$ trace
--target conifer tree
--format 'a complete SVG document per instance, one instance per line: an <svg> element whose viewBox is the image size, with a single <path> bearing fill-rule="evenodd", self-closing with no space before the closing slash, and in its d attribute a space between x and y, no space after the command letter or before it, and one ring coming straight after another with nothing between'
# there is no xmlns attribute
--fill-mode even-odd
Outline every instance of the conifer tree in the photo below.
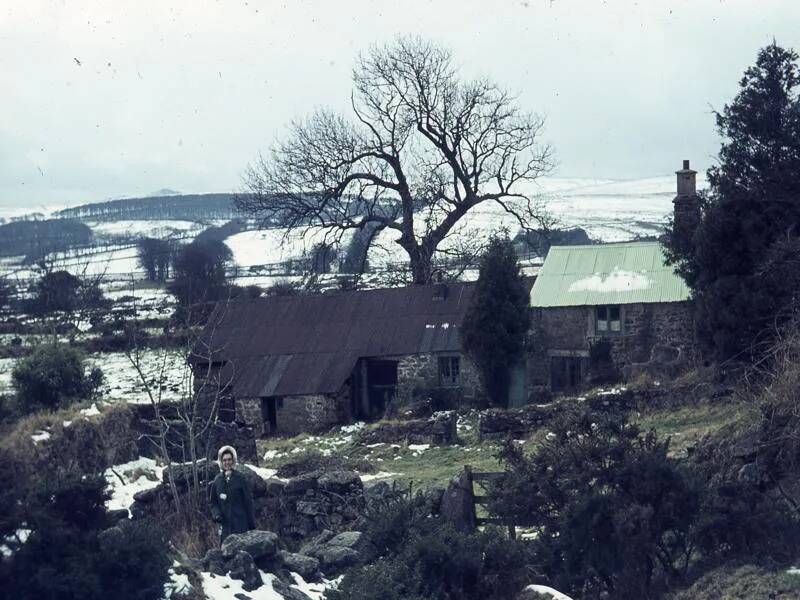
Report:
<svg viewBox="0 0 800 600"><path fill-rule="evenodd" d="M464 347L479 369L485 389L491 404L505 407L508 403L511 367L523 359L524 343L529 324L529 299L518 265L512 242L506 237L495 237L490 242L486 253L481 260L480 273L473 302L466 315L461 334Z"/></svg>
<svg viewBox="0 0 800 600"><path fill-rule="evenodd" d="M794 309L800 274L797 256L800 248L800 112L798 54L774 43L760 50L755 65L745 71L737 96L716 115L717 129L723 140L717 164L708 170L709 189L704 199L701 220L689 244L681 244L668 230L666 241L673 261L692 290L697 314L698 332L719 360L732 357L747 358Z"/></svg>

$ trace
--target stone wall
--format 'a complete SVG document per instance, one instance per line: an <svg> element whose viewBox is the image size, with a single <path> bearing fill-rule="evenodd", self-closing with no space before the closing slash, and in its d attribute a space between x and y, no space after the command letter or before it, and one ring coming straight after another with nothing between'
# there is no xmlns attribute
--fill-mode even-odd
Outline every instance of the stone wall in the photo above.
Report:
<svg viewBox="0 0 800 600"><path fill-rule="evenodd" d="M260 437L264 432L264 425L260 398L235 398L236 423L238 424L252 428L255 434Z"/></svg>
<svg viewBox="0 0 800 600"><path fill-rule="evenodd" d="M276 421L278 434L295 435L305 432L320 432L325 431L336 425L352 421L352 406L349 380L338 394L321 394L288 396L277 399ZM263 436L265 430L260 398L236 398L237 423L252 429L257 436Z"/></svg>
<svg viewBox="0 0 800 600"><path fill-rule="evenodd" d="M439 354L421 354L395 357L391 360L398 360L398 389L414 386L422 387L431 389L439 387L439 369L438 360L440 356L459 356L460 374L461 385L455 388L464 398L475 398L483 393L479 374L474 364L466 355L457 353L443 353Z"/></svg>
<svg viewBox="0 0 800 600"><path fill-rule="evenodd" d="M365 445L379 443L391 443L400 442L418 444L451 445L457 443L457 415L455 411L441 411L426 419L411 419L399 421L383 421L377 424L368 426L360 432L358 436L359 442Z"/></svg>
<svg viewBox="0 0 800 600"><path fill-rule="evenodd" d="M695 359L696 353L690 304L685 303L634 304L621 306L621 331L597 334L595 330L595 306L539 308L532 310L528 363L529 390L549 389L551 359L555 356L582 356L589 362L589 379L614 371L621 379L631 379L644 372L670 374L678 371ZM611 364L604 366L597 364L603 345L607 345Z"/></svg>

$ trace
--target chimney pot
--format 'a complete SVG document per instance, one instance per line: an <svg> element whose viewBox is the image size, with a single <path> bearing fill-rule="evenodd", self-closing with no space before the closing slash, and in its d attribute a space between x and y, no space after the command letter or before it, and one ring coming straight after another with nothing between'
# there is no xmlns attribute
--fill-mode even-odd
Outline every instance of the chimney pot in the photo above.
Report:
<svg viewBox="0 0 800 600"><path fill-rule="evenodd" d="M690 160L683 160L683 170L676 171L677 179L677 194L679 197L690 196L694 196L696 193L696 172L690 168Z"/></svg>

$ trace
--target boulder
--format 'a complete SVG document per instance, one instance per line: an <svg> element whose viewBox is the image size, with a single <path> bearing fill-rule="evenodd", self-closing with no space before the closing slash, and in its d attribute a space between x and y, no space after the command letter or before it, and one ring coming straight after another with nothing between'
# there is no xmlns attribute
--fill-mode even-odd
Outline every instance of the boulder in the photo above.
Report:
<svg viewBox="0 0 800 600"><path fill-rule="evenodd" d="M233 534L227 537L223 543L221 548L223 556L227 559L242 551L248 553L254 561L264 558L271 558L275 556L278 548L278 536L274 533L267 531L253 530L240 534Z"/></svg>
<svg viewBox="0 0 800 600"><path fill-rule="evenodd" d="M327 542L335 536L334 532L324 529L323 531L300 549L300 554L311 556L313 556L314 551L322 547Z"/></svg>
<svg viewBox="0 0 800 600"><path fill-rule="evenodd" d="M328 546L335 546L351 548L356 548L362 536L362 533L358 531L347 531L339 534L330 539L325 545Z"/></svg>
<svg viewBox="0 0 800 600"><path fill-rule="evenodd" d="M342 494L348 493L355 489L362 489L363 485L358 474L352 471L333 471L324 474L318 478L318 487L324 490L335 493Z"/></svg>
<svg viewBox="0 0 800 600"><path fill-rule="evenodd" d="M286 600L312 600L309 596L297 588L291 587L282 581L276 578L271 580L273 591Z"/></svg>
<svg viewBox="0 0 800 600"><path fill-rule="evenodd" d="M117 509L113 510L109 510L107 513L110 521L115 524L128 519L129 515L128 509Z"/></svg>
<svg viewBox="0 0 800 600"><path fill-rule="evenodd" d="M260 498L267 495L267 483L262 476L246 465L238 465L236 468L244 477L249 485L254 498Z"/></svg>
<svg viewBox="0 0 800 600"><path fill-rule="evenodd" d="M346 569L358 563L359 557L359 553L351 548L340 546L324 546L316 551L316 556L319 560L321 570L329 577L340 573Z"/></svg>
<svg viewBox="0 0 800 600"><path fill-rule="evenodd" d="M135 502L142 504L148 504L152 502L160 495L168 492L168 484L162 483L157 486L136 492L133 497Z"/></svg>
<svg viewBox="0 0 800 600"><path fill-rule="evenodd" d="M288 571L296 573L308 581L312 581L318 579L319 564L319 560L313 557L300 554L292 553L283 550L279 552L279 556L282 561L284 566Z"/></svg>
<svg viewBox="0 0 800 600"><path fill-rule="evenodd" d="M252 591L264 585L261 574L255 564L251 555L244 551L238 550L228 564L230 571L230 577L243 581L243 588L247 591Z"/></svg>
<svg viewBox="0 0 800 600"><path fill-rule="evenodd" d="M201 562L203 570L207 571L216 575L224 576L227 571L226 561L221 549L211 548L205 555Z"/></svg>
<svg viewBox="0 0 800 600"><path fill-rule="evenodd" d="M319 501L298 501L296 507L297 513L310 516L313 516L326 514L323 503Z"/></svg>
<svg viewBox="0 0 800 600"><path fill-rule="evenodd" d="M270 497L281 496L285 492L287 484L286 482L278 479L271 478L264 480L265 486L265 495Z"/></svg>
<svg viewBox="0 0 800 600"><path fill-rule="evenodd" d="M320 474L319 472L312 472L290 479L285 486L286 493L294 495L296 494L300 494L309 490L314 490L318 488L318 481Z"/></svg>

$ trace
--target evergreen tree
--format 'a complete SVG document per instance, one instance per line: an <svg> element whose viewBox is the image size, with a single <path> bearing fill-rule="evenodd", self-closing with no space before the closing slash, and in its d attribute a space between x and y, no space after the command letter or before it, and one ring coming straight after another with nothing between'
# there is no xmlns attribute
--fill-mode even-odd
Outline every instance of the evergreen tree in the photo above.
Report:
<svg viewBox="0 0 800 600"><path fill-rule="evenodd" d="M171 246L169 241L153 238L146 237L140 239L137 245L138 257L138 261L141 267L146 271L148 280L162 282L166 280L169 270L169 264L171 256Z"/></svg>
<svg viewBox="0 0 800 600"><path fill-rule="evenodd" d="M213 303L230 296L231 291L226 279L226 271L233 258L232 252L224 242L214 239L202 241L195 241L185 246L177 253L173 266L173 280L168 287L169 292L175 295L179 305L175 316L179 321L196 320L202 321Z"/></svg>
<svg viewBox="0 0 800 600"><path fill-rule="evenodd" d="M693 291L700 335L722 360L754 349L793 309L798 281L797 257L800 244L800 112L798 54L774 43L760 50L755 65L747 69L740 83L740 91L731 103L716 115L717 129L723 140L719 155L719 164L708 170L709 190L704 199L701 220L690 243L681 243L674 230L666 232L670 258Z"/></svg>
<svg viewBox="0 0 800 600"><path fill-rule="evenodd" d="M475 297L466 315L461 334L464 348L478 367L490 402L495 405L507 406L510 384L510 368L523 359L524 342L529 324L529 300L512 243L507 237L491 239L486 253L481 260L480 271Z"/></svg>

